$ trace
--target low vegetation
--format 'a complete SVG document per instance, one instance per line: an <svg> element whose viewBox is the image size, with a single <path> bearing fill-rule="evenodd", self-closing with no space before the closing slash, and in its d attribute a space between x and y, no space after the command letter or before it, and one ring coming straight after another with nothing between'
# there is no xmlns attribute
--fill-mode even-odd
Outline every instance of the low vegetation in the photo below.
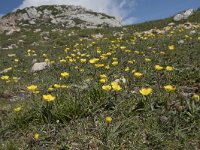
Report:
<svg viewBox="0 0 200 150"><path fill-rule="evenodd" d="M188 19L191 23L190 27L184 25L185 21L163 29L173 20L169 19L118 28L88 29L81 30L76 28L65 30L51 31L45 25L40 32L24 31L10 36L1 35L0 39L2 48L14 43L18 43L19 38L24 41L18 48L4 50L0 48L0 70L8 69L7 73L1 74L0 79L0 149L200 149L199 139L200 121L200 59L200 34L200 21L195 19L200 14L196 14ZM38 72L30 72L35 60L39 62L47 62L51 63L50 67ZM43 40L41 32L49 32L48 40ZM163 30L146 33L142 31L156 28ZM99 34L103 36L97 38ZM33 42L38 43L33 46Z"/></svg>

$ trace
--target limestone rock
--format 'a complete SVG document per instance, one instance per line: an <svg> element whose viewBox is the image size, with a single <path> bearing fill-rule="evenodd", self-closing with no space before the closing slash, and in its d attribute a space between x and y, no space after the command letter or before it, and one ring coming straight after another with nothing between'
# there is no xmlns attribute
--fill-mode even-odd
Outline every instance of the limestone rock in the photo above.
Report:
<svg viewBox="0 0 200 150"><path fill-rule="evenodd" d="M186 19L194 13L194 10L193 9L189 9L189 10L184 11L186 12L180 13L174 16L173 20L175 21L179 21L185 19Z"/></svg>
<svg viewBox="0 0 200 150"><path fill-rule="evenodd" d="M47 68L48 67L50 67L50 62L38 62L40 63L36 63L32 66L31 71L31 72L35 72L43 70Z"/></svg>

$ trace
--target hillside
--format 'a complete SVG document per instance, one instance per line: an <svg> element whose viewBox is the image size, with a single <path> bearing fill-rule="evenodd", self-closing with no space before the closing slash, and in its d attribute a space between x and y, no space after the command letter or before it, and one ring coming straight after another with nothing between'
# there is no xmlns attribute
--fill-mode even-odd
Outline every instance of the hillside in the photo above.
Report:
<svg viewBox="0 0 200 150"><path fill-rule="evenodd" d="M33 7L28 7L23 9L19 9L2 17L2 19L0 19L0 33L5 33L8 35L12 34L14 32L20 32L26 31L31 29L42 30L47 29L49 30L57 28L58 29L65 29L74 27L83 29L86 28L92 28L113 27L120 27L121 23L113 17L102 13L93 12L92 10L88 10L80 6L66 5L43 5L45 6Z"/></svg>
<svg viewBox="0 0 200 150"><path fill-rule="evenodd" d="M191 16L184 20L178 21L173 21L173 17L162 20L147 22L141 24L119 27L109 27L90 29L82 29L76 26L72 28L56 26L35 26L30 25L10 34L2 33L0 37L0 107L0 149L125 149L200 149L199 139L200 123L200 52L200 12L196 11ZM17 22L16 27L21 23Z"/></svg>

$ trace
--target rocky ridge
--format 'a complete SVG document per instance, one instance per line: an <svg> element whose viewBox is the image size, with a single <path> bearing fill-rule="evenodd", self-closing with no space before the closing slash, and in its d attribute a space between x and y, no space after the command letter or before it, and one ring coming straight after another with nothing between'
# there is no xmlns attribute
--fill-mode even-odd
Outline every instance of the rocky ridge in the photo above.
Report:
<svg viewBox="0 0 200 150"><path fill-rule="evenodd" d="M94 12L91 10L86 9L80 6L66 5L47 5L45 6L33 7L28 7L22 10L18 9L18 10L12 13L10 13L0 19L0 33L7 31L7 35L11 34L16 31L20 31L23 28L34 26L40 27L42 26L51 27L49 26L56 27L65 28L78 27L82 29L87 28L92 28L113 27L120 27L121 25L120 21L119 21L114 17L106 15L106 14Z"/></svg>

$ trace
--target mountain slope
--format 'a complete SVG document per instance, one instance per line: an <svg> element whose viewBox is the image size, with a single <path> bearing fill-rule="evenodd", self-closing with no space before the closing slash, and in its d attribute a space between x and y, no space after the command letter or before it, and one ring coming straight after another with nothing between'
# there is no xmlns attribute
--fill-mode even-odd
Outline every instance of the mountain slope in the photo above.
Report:
<svg viewBox="0 0 200 150"><path fill-rule="evenodd" d="M197 11L185 21L175 22L170 19L149 22L137 25L113 28L89 29L72 28L64 29L43 27L39 30L33 26L21 32L15 32L11 35L1 34L0 41L0 75L0 145L1 149L129 149L200 149L199 143L200 117L200 69L200 52L200 21L198 20L199 12ZM42 69L37 71L31 67L42 62Z"/></svg>

